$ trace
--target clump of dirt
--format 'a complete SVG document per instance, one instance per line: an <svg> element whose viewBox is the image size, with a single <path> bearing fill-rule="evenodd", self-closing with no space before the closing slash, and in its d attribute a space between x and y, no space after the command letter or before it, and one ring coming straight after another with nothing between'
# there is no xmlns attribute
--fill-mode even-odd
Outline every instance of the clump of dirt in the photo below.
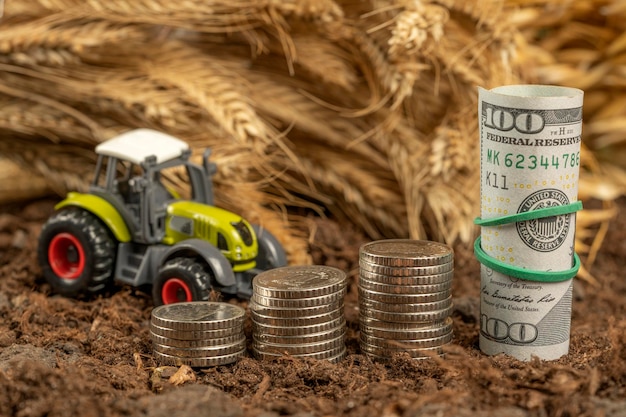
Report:
<svg viewBox="0 0 626 417"><path fill-rule="evenodd" d="M266 362L247 357L232 365L182 372L183 378L172 378L180 369L160 366L153 360L148 327L152 303L149 294L124 286L92 299L75 300L49 294L50 289L41 277L35 254L39 230L53 209L53 202L43 200L23 207L7 207L0 215L0 415L25 417L146 415L155 416L351 416L374 415L397 416L542 416L623 415L626 408L626 280L622 279L626 249L626 216L618 217L611 228L592 272L598 280L597 286L577 279L573 311L570 354L556 361L521 362L504 356L487 357L478 350L478 266L469 247L455 246L454 313L455 342L447 349L446 357L417 362L399 353L388 365L370 361L358 348L358 316L356 282L358 267L358 247L368 240L362 235L331 220L316 219L317 231L310 246L315 263L335 266L348 273L350 281L345 307L348 330L348 357L339 364L285 357ZM245 307L246 301L227 300ZM618 203L626 209L626 200Z"/></svg>

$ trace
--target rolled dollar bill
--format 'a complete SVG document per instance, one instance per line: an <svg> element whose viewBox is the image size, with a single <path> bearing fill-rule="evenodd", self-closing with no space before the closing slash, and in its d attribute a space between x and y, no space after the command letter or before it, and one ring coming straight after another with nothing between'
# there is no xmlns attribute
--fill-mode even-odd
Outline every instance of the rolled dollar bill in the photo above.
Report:
<svg viewBox="0 0 626 417"><path fill-rule="evenodd" d="M578 257L574 254L575 211L581 207L577 201L582 125L583 92L579 89L541 85L513 85L499 87L491 90L479 89L479 109L481 168L481 217L475 222L481 225L481 233L474 248L481 265L481 288L480 295L481 317L479 341L481 352L490 355L504 353L521 360L528 360L533 356L550 361L569 353L573 277L578 269Z"/></svg>

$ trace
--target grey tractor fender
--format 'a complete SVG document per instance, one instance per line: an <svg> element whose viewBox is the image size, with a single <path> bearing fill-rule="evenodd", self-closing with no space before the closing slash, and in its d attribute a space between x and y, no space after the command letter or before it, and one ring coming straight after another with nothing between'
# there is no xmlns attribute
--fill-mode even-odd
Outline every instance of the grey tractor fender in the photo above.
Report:
<svg viewBox="0 0 626 417"><path fill-rule="evenodd" d="M254 223L252 226L257 237L259 249L259 255L257 258L257 268L264 270L285 266L287 265L287 257L284 248L274 235L273 235L266 229Z"/></svg>
<svg viewBox="0 0 626 417"><path fill-rule="evenodd" d="M236 279L230 263L223 255L220 250L208 242L200 239L188 239L174 245L166 251L162 259L162 263L177 257L185 257L198 256L203 259L212 272L216 281L221 286L226 287L236 285Z"/></svg>

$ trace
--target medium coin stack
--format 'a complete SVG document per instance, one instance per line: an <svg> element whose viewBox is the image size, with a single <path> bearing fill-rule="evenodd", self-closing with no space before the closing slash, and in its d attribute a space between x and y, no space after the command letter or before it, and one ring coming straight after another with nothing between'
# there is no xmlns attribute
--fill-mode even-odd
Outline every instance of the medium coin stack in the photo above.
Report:
<svg viewBox="0 0 626 417"><path fill-rule="evenodd" d="M443 244L429 241L400 239L391 239L371 242L363 245L359 251L360 272L359 270L360 347L363 352L374 359L386 361L396 352L407 352L412 357L418 359L437 354L441 355L443 346L451 342L453 336L451 315L452 307L451 288L454 268L453 255L451 248Z"/></svg>
<svg viewBox="0 0 626 417"><path fill-rule="evenodd" d="M245 310L239 306L220 302L186 302L159 306L153 309L151 316L150 331L150 336L153 343L153 351L155 359L162 364L179 366L183 364L195 367L205 367L221 365L232 363L245 354L246 350L246 340L243 328Z"/></svg>
<svg viewBox="0 0 626 417"><path fill-rule="evenodd" d="M337 362L345 357L346 351L345 343L346 327L343 304L347 284L346 273L333 267L315 265L283 267L266 271L256 276L253 281L253 295L249 304L253 326L253 353L259 359L271 359L285 355L307 358L328 360L332 362Z"/></svg>

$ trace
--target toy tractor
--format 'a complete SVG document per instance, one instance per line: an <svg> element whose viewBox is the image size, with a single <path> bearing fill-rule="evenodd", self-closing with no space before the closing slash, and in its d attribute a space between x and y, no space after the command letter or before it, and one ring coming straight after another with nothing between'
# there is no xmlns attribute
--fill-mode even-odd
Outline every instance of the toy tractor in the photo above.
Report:
<svg viewBox="0 0 626 417"><path fill-rule="evenodd" d="M248 299L252 293L251 279L262 270L287 265L285 251L276 238L266 230L250 224L239 216L213 205L212 175L216 172L216 165L209 161L210 149L205 150L201 166L190 162L191 150L185 142L166 134L147 129L138 129L123 134L99 144L95 149L98 156L94 178L88 193L72 192L55 207L57 211L44 225L39 239L38 258L44 276L55 292L72 297L87 293L96 293L107 287L113 280L136 287L151 285L155 305L186 301L207 300L211 289ZM188 177L191 188L191 200L182 200L161 183L161 172L171 170Z"/></svg>

